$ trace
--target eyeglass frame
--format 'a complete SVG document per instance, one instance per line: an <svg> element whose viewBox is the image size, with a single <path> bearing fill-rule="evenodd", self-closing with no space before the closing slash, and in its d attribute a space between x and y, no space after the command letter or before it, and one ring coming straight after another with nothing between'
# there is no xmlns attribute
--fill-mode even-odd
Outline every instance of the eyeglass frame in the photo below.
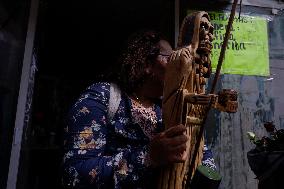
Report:
<svg viewBox="0 0 284 189"><path fill-rule="evenodd" d="M168 62L171 55L172 54L166 54L160 53L157 55L161 55L161 56L166 58L167 62Z"/></svg>

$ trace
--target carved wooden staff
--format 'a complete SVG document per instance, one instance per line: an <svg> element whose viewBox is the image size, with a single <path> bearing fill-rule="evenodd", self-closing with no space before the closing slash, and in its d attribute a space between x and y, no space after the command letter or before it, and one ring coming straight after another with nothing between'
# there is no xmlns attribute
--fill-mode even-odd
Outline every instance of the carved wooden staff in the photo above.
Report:
<svg viewBox="0 0 284 189"><path fill-rule="evenodd" d="M217 66L215 75L212 86L210 93L210 94L214 94L216 85L219 77L221 68L223 63L224 58L226 49L228 42L230 34L230 33L234 19L235 15L236 8L238 1L239 0L234 0L231 11L228 23L226 30L224 41L223 41L221 50L220 55L219 57Z"/></svg>

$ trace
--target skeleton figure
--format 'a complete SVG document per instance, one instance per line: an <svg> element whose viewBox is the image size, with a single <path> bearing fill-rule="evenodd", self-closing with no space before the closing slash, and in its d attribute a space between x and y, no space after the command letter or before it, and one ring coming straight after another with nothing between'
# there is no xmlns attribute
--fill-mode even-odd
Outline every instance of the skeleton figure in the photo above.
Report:
<svg viewBox="0 0 284 189"><path fill-rule="evenodd" d="M223 97L219 100L217 95L206 95L205 87L207 80L211 73L211 64L210 55L212 47L213 35L213 27L209 20L209 15L205 12L198 12L186 17L183 21L179 37L178 45L179 49L173 52L171 56L170 61L166 69L165 84L163 98L163 119L166 129L174 125L183 124L187 127L187 134L190 138L187 151L189 156L185 163L177 163L164 168L161 172L158 188L163 189L183 189L188 181L192 178L194 172L197 166L201 164L204 139L201 140L195 162L192 166L191 163L193 156L193 152L196 145L197 137L206 114L206 109L212 102L211 106L227 112L236 112L237 107L236 94L233 90L226 90L222 92ZM189 172L189 167L191 167L192 172Z"/></svg>

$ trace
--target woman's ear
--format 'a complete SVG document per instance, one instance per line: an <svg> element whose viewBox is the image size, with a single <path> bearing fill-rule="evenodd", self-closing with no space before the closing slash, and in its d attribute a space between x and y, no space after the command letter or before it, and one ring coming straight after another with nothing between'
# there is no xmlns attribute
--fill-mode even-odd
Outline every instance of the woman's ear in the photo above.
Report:
<svg viewBox="0 0 284 189"><path fill-rule="evenodd" d="M147 61L149 61L146 68L145 67L145 72L148 76L149 75L153 73L153 66L154 62L152 62L149 60Z"/></svg>

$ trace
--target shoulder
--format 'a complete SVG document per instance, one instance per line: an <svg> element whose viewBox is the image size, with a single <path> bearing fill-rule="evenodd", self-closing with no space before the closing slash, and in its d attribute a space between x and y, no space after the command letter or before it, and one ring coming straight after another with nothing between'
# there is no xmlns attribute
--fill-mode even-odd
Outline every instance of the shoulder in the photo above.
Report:
<svg viewBox="0 0 284 189"><path fill-rule="evenodd" d="M104 95L106 94L107 95L109 94L111 90L120 91L120 87L115 83L105 82L98 82L96 83L95 83L89 86L84 93L100 92L101 93Z"/></svg>
<svg viewBox="0 0 284 189"><path fill-rule="evenodd" d="M110 83L108 82L98 82L94 83L88 87L87 88L84 92L84 93L99 92L104 92L109 93L110 85Z"/></svg>
<svg viewBox="0 0 284 189"><path fill-rule="evenodd" d="M98 83L94 83L88 87L87 88L81 95L81 97L87 96L91 98L102 98L103 101L109 98L110 88L110 83L106 82L96 82Z"/></svg>
<svg viewBox="0 0 284 189"><path fill-rule="evenodd" d="M87 104L100 103L104 105L105 105L108 103L110 90L110 83L104 82L96 82L98 83L94 83L88 87L84 90L76 101L74 105L73 103L73 108L84 105L84 106Z"/></svg>
<svg viewBox="0 0 284 189"><path fill-rule="evenodd" d="M79 129L83 129L93 124L94 119L96 121L94 122L99 122L105 119L108 108L109 94L109 88L110 84L108 83L103 82L99 82L91 85L85 90L71 107L68 112L67 115L67 124L69 125L70 129L75 128Z"/></svg>

